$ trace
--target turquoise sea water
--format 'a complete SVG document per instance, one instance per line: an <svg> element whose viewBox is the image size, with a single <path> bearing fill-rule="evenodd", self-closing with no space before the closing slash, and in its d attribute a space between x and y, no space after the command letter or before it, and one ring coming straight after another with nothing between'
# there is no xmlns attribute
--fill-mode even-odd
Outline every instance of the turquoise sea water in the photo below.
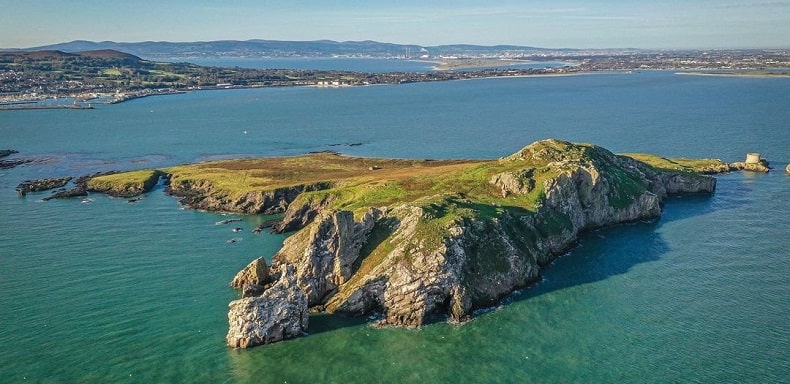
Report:
<svg viewBox="0 0 790 384"><path fill-rule="evenodd" d="M790 251L790 177L782 171L790 159L790 82L786 79L692 77L650 72L547 78L500 79L335 89L300 88L217 91L148 98L88 111L0 111L0 146L46 160L0 173L0 382L269 382L273 383L424 382L583 382L694 382L789 383L790 321ZM609 228L584 235L579 246L545 270L543 281L465 325L432 324L420 330L372 329L365 320L312 315L309 336L251 350L231 350L225 346L227 304L236 295L227 285L237 271L256 256L272 257L284 237L248 232L264 218L251 216L229 225L214 225L229 216L183 209L157 188L137 204L95 195L89 200L39 201L46 193L17 198L14 187L25 179L90 173L99 170L144 168L227 157L288 155L317 150L336 150L350 155L425 158L494 158L509 154L533 141L550 137L598 144L617 152L650 152L668 156L717 157L727 161L741 160L747 152L760 151L776 169L768 174L737 173L720 176L715 196L670 199L660 221Z"/></svg>

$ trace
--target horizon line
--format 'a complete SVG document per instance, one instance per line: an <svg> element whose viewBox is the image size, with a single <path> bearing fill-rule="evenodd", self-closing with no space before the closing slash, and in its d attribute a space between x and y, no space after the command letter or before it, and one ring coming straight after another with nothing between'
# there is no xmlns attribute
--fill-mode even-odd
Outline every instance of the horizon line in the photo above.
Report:
<svg viewBox="0 0 790 384"><path fill-rule="evenodd" d="M786 47L769 46L761 47L754 46L746 47L696 47L692 48L664 47L643 48L635 47L605 47L601 48L585 47L544 47L529 45L503 43L493 44L458 43L427 45L412 43L403 43L385 42L371 39L357 40L338 40L326 39L304 40L290 40L272 39L253 38L244 40L236 39L197 40L181 41L155 40L127 41L101 40L77 39L69 41L64 41L48 44L44 44L25 47L4 47L0 49L4 51L19 50L28 50L72 43L87 43L100 44L104 43L125 44L164 43L177 44L231 42L274 42L297 43L306 43L329 42L342 44L347 43L366 43L389 44L403 46L411 46L425 48L453 46L469 46L491 48L506 46L526 49L549 50L593 50L597 51L614 50L638 50L642 51L659 50L679 51L690 50L694 51L717 50L788 50L790 46Z"/></svg>

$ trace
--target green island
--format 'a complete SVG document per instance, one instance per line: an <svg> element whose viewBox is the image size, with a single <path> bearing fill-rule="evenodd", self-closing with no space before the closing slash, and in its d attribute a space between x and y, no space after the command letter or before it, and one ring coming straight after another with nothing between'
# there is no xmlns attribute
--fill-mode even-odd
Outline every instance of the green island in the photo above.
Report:
<svg viewBox="0 0 790 384"><path fill-rule="evenodd" d="M476 310L493 306L517 289L537 282L542 268L574 246L579 234L599 227L659 218L666 196L715 192L716 179L703 173L727 172L730 166L718 160L672 159L646 154L618 155L598 146L550 139L536 142L507 157L493 160L409 160L348 157L333 153L317 153L291 157L228 160L177 166L165 169L121 173L91 178L89 188L128 197L128 191L145 191L163 174L170 182L166 190L191 208L252 214L284 214L272 230L292 233L269 264L262 258L254 260L232 280L231 287L240 290L241 298L230 303L227 342L230 347L245 348L300 336L307 332L310 311L376 318L379 326L419 327L438 318L461 323L473 317Z"/></svg>

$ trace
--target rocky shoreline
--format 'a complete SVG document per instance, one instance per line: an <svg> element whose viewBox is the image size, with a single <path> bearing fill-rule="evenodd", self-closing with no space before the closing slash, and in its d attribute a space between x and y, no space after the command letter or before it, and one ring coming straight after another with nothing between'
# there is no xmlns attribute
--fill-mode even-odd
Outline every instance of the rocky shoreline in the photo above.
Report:
<svg viewBox="0 0 790 384"><path fill-rule="evenodd" d="M743 162L735 162L729 164L729 171L746 171L762 173L768 173L771 169L768 162L764 160L755 163Z"/></svg>
<svg viewBox="0 0 790 384"><path fill-rule="evenodd" d="M87 196L91 193L101 193L109 196L122 198L135 197L150 191L157 183L161 177L168 177L160 171L151 171L151 175L140 182L105 184L95 182L98 178L122 174L117 171L108 171L84 175L77 178L69 177L34 179L36 180L25 180L16 187L17 194L21 197L25 197L29 193L41 192L49 190L54 190L50 195L42 198L43 202L55 199L64 199ZM70 188L65 188L70 182L74 185Z"/></svg>
<svg viewBox="0 0 790 384"><path fill-rule="evenodd" d="M768 172L768 162L751 153L745 162L728 164L717 160L668 159L649 155L617 155L594 145L545 140L530 145L510 156L491 161L424 161L348 158L328 152L289 158L216 162L165 169L96 174L75 179L65 178L25 181L17 189L20 196L52 187L62 189L43 199L84 196L93 191L119 197L135 197L150 190L164 178L167 193L180 198L181 203L195 209L252 214L283 214L282 220L266 222L252 231L259 234L266 226L278 233L292 232L269 266L263 258L255 259L232 280L231 287L240 291L241 298L229 303L227 345L236 348L246 348L299 336L308 331L309 312L317 311L353 316L375 316L380 326L419 327L437 318L460 323L471 319L477 310L493 306L514 291L538 281L542 268L574 246L580 233L607 226L659 218L666 196L715 192L716 179L708 175L739 170ZM74 188L62 188L71 181Z"/></svg>
<svg viewBox="0 0 790 384"><path fill-rule="evenodd" d="M231 285L243 291L243 298L229 304L227 344L232 347L245 348L298 336L307 330L309 310L357 316L380 314L379 326L419 327L436 316L460 323L471 318L475 310L494 305L514 290L538 281L542 268L575 244L579 234L587 230L634 221L655 219L660 216L662 203L667 196L691 193L714 193L716 182L714 178L693 173L660 171L633 160L615 155L598 147L580 149L568 143L551 141L536 143L501 161L526 164L542 163L556 171L556 176L537 182L534 168L527 166L520 172L493 175L488 183L503 195L527 194L534 188L542 189L546 195L534 211L507 208L500 206L476 207L495 211L490 216L465 218L437 225L435 206L418 202L405 202L387 207L371 207L361 215L314 201L289 205L283 225L303 226L288 238L267 269L264 259L257 259L238 274ZM473 207L478 204L459 195L448 196L443 204L454 205L443 209ZM313 219L303 218L309 212Z"/></svg>
<svg viewBox="0 0 790 384"><path fill-rule="evenodd" d="M38 192L63 187L72 180L72 177L63 177L61 178L48 178L32 180L28 180L21 183L16 187L16 191L21 198L32 192Z"/></svg>

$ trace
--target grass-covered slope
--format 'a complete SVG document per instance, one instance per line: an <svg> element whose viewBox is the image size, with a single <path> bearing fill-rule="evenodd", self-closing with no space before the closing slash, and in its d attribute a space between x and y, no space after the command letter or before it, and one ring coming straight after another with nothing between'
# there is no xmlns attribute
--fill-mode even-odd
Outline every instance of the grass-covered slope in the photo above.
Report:
<svg viewBox="0 0 790 384"><path fill-rule="evenodd" d="M532 211L544 196L543 184L578 163L596 161L609 158L621 159L625 157L612 155L600 156L608 151L594 145L569 143L556 140L546 140L534 144L510 156L496 160L417 160L358 158L344 156L333 153L318 153L292 157L230 160L184 165L158 170L124 172L92 179L89 185L94 190L143 191L132 186L147 184L161 173L170 175L171 191L177 195L199 196L218 202L216 206L196 206L203 209L232 210L232 202L252 195L269 193L280 190L303 189L314 190L297 197L304 200L331 195L334 208L363 212L368 208L406 202L422 201L425 206L444 206L440 210L443 216L452 212L476 211L480 214L496 215L495 206L515 206ZM659 171L675 171L704 173L718 170L727 165L718 160L672 159L643 154L629 154L628 156ZM604 164L604 171L610 172L627 188L634 189L631 194L625 191L619 197L624 205L643 188L629 176L609 164ZM264 212L269 207L260 206L246 213ZM447 203L455 199L467 202L463 204Z"/></svg>
<svg viewBox="0 0 790 384"><path fill-rule="evenodd" d="M573 166L569 161L591 161L604 158L599 153L603 148L585 144L573 144L555 140L538 142L511 156L502 159L485 161L464 160L442 161L420 160L402 160L347 157L332 153L320 153L293 157L232 160L178 166L162 170L171 175L171 191L177 195L193 197L187 203L197 208L234 211L234 202L285 190L300 190L293 198L302 201L321 200L331 196L332 208L350 210L359 214L368 208L406 202L421 202L420 205L442 207L436 210L443 216L473 211L483 215L496 215L496 206L511 206L532 211L545 195L543 184ZM704 172L721 163L715 160L695 161L663 158L647 155L629 155L658 169L694 172ZM609 165L604 165L625 189L617 197L620 205L625 205L645 187L632 177ZM272 207L266 205L262 198L259 204L239 212L256 213L285 208L291 201L279 201Z"/></svg>
<svg viewBox="0 0 790 384"><path fill-rule="evenodd" d="M661 157L656 155L639 153L628 153L624 155L659 169L667 171L681 171L708 174L716 174L730 171L732 167L718 159L700 159L678 158L669 158Z"/></svg>
<svg viewBox="0 0 790 384"><path fill-rule="evenodd" d="M331 153L320 153L294 157L232 160L182 166L166 169L171 176L170 193L186 197L185 203L196 208L247 213L272 213L284 211L295 198L308 199L331 194L337 205L350 209L397 202L431 192L423 189L425 180L448 180L481 162L473 161L460 161L396 160L346 157Z"/></svg>
<svg viewBox="0 0 790 384"><path fill-rule="evenodd" d="M153 170L138 170L128 172L108 174L91 178L87 183L88 190L104 193L116 197L131 197L139 195L152 189L157 183L160 177L164 175L163 171Z"/></svg>

